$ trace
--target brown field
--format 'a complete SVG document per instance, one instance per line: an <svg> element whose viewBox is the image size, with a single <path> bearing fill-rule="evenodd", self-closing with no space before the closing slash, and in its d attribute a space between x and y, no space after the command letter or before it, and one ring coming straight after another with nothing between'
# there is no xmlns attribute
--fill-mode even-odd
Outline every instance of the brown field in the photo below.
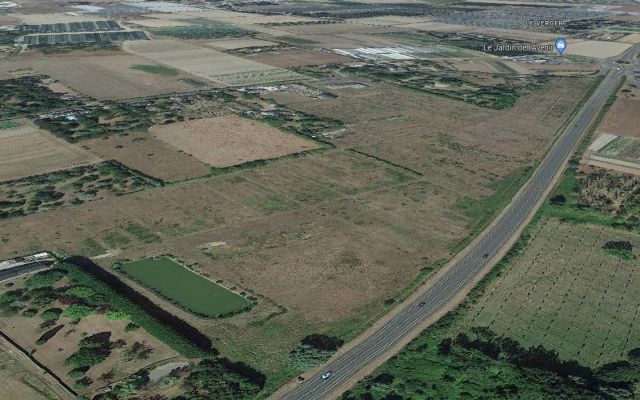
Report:
<svg viewBox="0 0 640 400"><path fill-rule="evenodd" d="M633 45L629 43L622 43L603 41L584 40L586 41L582 41L570 42L567 48L567 55L578 55L603 59L618 56Z"/></svg>
<svg viewBox="0 0 640 400"><path fill-rule="evenodd" d="M218 339L215 344L226 354L248 362L269 373L279 371L287 361L287 354L300 338L319 329L330 329L338 333L353 334L366 325L368 319L384 311L383 301L396 295L416 276L421 268L450 255L450 248L467 234L468 219L451 207L461 196L444 187L429 183L420 177L384 163L344 151L330 151L321 154L277 162L266 167L183 183L115 198L107 198L78 206L0 222L3 244L0 250L2 258L40 248L60 249L71 254L88 254L82 243L91 237L100 248L91 255L112 250L113 257L100 258L101 265L108 266L118 259L134 259L142 255L171 253L190 263L198 263L199 272L259 295L259 305L248 313L220 321L205 321L177 312ZM288 312L269 323L251 324L274 311L276 305L285 306ZM227 242L224 246L201 250L211 242ZM43 230L41 226L56 226L60 228ZM283 277L292 284L282 285Z"/></svg>
<svg viewBox="0 0 640 400"><path fill-rule="evenodd" d="M225 86L233 86L285 81L299 78L298 74L271 66L248 60L211 49L173 40L155 40L150 41L126 42L122 47L130 52L209 80Z"/></svg>
<svg viewBox="0 0 640 400"><path fill-rule="evenodd" d="M193 156L200 161L215 167L225 167L240 164L249 161L276 158L289 154L319 148L317 144L297 136L284 133L275 128L265 124L233 115L187 121L152 127L149 132L162 141L184 152Z"/></svg>
<svg viewBox="0 0 640 400"><path fill-rule="evenodd" d="M618 39L618 42L635 44L640 43L640 33L632 33L634 34L629 34L622 37L623 38Z"/></svg>
<svg viewBox="0 0 640 400"><path fill-rule="evenodd" d="M282 68L296 67L310 65L328 64L353 62L352 58L332 53L314 51L296 50L280 50L267 53L260 53L246 58L262 63Z"/></svg>
<svg viewBox="0 0 640 400"><path fill-rule="evenodd" d="M200 88L183 80L193 76L183 72L175 76L165 76L132 69L133 65L159 65L145 58L115 51L105 51L101 52L74 52L52 56L45 56L34 53L29 53L14 57L0 69L6 71L25 69L31 69L54 78L75 91L100 100L108 100L121 99L195 90Z"/></svg>
<svg viewBox="0 0 640 400"><path fill-rule="evenodd" d="M465 103L405 90L380 83L370 83L369 88L355 91L333 90L339 97L331 101L319 100L299 95L279 93L270 94L275 100L292 108L340 119L350 125L346 131L332 140L338 146L356 149L424 173L433 182L472 197L492 193L491 185L530 164L541 155L584 92L591 78L554 78L543 89L524 96L511 109L499 110L480 109ZM458 115L452 120L448 115Z"/></svg>
<svg viewBox="0 0 640 400"><path fill-rule="evenodd" d="M640 90L636 88L632 88L628 85L625 91L619 92L617 99L614 104L609 110L604 120L598 127L599 132L617 135L635 137L640 138L640 130L638 127L638 111L640 108Z"/></svg>
<svg viewBox="0 0 640 400"><path fill-rule="evenodd" d="M190 156L179 151L153 136L146 133L133 133L126 136L112 136L105 138L86 140L82 142L82 147L103 158L116 160L147 175L151 176L166 182L171 182L205 175L209 173L209 167Z"/></svg>
<svg viewBox="0 0 640 400"><path fill-rule="evenodd" d="M206 43L210 46L221 49L226 50L238 49L242 48L255 47L267 47L277 45L279 44L277 43L265 40L250 38L241 38L239 39L226 39L213 41Z"/></svg>
<svg viewBox="0 0 640 400"><path fill-rule="evenodd" d="M36 175L68 168L100 162L101 159L63 140L57 138L48 132L39 129L26 120L21 120L22 126L9 129L0 129L0 181L15 179L27 176Z"/></svg>
<svg viewBox="0 0 640 400"><path fill-rule="evenodd" d="M0 321L0 330L33 355L40 362L49 368L69 385L73 387L75 380L66 374L73 368L64 365L64 361L78 349L78 343L82 337L101 332L111 332L110 341L114 342L120 339L125 341L125 346L117 349L113 349L111 354L106 360L91 368L85 375L94 381L89 387L79 391L83 393L89 393L107 384L121 379L149 365L178 356L176 352L141 328L132 332L125 332L124 328L128 322L123 320L109 320L104 315L94 314L84 318L77 324L73 324L67 317L61 316L56 325L65 325L53 338L42 345L35 344L37 340L44 332L39 326L43 319L37 315L31 318L26 318L20 314L12 316L4 316ZM125 361L121 359L125 350L135 342L145 343L153 349L148 358L143 360ZM12 280L16 285L11 289L22 287L27 277L20 277ZM63 309L67 307L57 300L46 308L58 307ZM109 371L113 371L113 377L106 379L100 377ZM65 278L57 286L68 285Z"/></svg>
<svg viewBox="0 0 640 400"><path fill-rule="evenodd" d="M73 397L62 390L57 384L50 382L41 376L41 371L34 367L33 363L27 359L27 357L17 353L19 351L1 337L0 339L0 379L2 382L2 395L14 400L55 400L70 399Z"/></svg>

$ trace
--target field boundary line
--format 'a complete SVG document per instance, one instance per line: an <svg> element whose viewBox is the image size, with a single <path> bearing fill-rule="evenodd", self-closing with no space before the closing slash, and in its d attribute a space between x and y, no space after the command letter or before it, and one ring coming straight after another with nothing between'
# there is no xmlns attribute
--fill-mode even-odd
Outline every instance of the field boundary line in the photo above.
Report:
<svg viewBox="0 0 640 400"><path fill-rule="evenodd" d="M0 349L3 341L7 343L12 347L16 349L20 354L28 359L37 367L42 371L45 378L49 377L53 379L66 393L71 395L75 399L79 394L70 387L57 375L50 369L39 361L31 354L27 350L21 346L5 333L0 330Z"/></svg>

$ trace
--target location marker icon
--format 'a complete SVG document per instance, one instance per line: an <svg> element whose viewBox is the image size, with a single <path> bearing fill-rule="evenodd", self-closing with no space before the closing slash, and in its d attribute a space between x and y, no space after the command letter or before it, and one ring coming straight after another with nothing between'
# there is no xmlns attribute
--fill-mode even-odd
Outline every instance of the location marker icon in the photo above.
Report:
<svg viewBox="0 0 640 400"><path fill-rule="evenodd" d="M560 38L555 41L555 47L559 53L561 56L566 48L567 44L567 43L565 39L564 38Z"/></svg>

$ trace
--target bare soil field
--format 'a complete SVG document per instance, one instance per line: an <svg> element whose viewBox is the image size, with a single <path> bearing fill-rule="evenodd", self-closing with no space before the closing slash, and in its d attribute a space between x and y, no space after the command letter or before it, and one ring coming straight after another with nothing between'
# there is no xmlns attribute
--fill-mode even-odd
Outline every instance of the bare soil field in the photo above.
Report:
<svg viewBox="0 0 640 400"><path fill-rule="evenodd" d="M640 278L636 260L625 260L604 252L601 247L609 241L629 240L636 250L640 244L640 240L636 234L601 226L565 223L555 219L549 219L540 223L534 230L527 249L509 268L508 273L504 273L489 286L485 293L471 309L466 324L472 326L487 326L497 334L512 337L527 347L541 345L558 352L561 358L574 360L592 367L623 359L628 351L640 345L640 336L638 332L638 303L640 299L635 288Z"/></svg>
<svg viewBox="0 0 640 400"><path fill-rule="evenodd" d="M206 175L211 170L208 166L168 145L162 141L147 133L133 133L126 136L112 136L104 138L86 140L81 143L82 147L103 158L116 160L147 175L151 176L166 182L171 182Z"/></svg>
<svg viewBox="0 0 640 400"><path fill-rule="evenodd" d="M21 127L6 129L0 129L0 181L20 178L88 164L99 163L101 159L86 151L52 135L48 132L39 129L26 120L20 120Z"/></svg>
<svg viewBox="0 0 640 400"><path fill-rule="evenodd" d="M604 120L598 127L599 132L617 135L635 137L640 138L640 130L638 127L638 111L640 108L640 90L627 87L628 92L623 91L618 94L617 99L614 104L609 110Z"/></svg>
<svg viewBox="0 0 640 400"><path fill-rule="evenodd" d="M128 42L123 45L124 49L130 52L209 80L216 82L225 86L247 85L291 80L299 78L298 74L224 53L219 51L172 40L155 40L151 41Z"/></svg>
<svg viewBox="0 0 640 400"><path fill-rule="evenodd" d="M174 76L155 74L130 68L135 65L157 64L150 61L146 58L116 52L112 54L95 55L81 54L69 54L53 57L42 57L38 59L29 61L29 67L56 79L78 92L100 100L107 100L122 99L178 92L195 91L198 87L183 80L192 76L184 72Z"/></svg>
<svg viewBox="0 0 640 400"><path fill-rule="evenodd" d="M601 59L613 57L620 55L633 45L629 43L623 43L599 41L586 40L582 41L570 42L567 47L566 54L569 55L575 55L598 58Z"/></svg>
<svg viewBox="0 0 640 400"><path fill-rule="evenodd" d="M338 64L342 63L353 62L352 58L332 53L315 51L295 50L278 50L265 53L260 53L255 55L247 56L248 59L262 63L282 68L300 67L300 66L324 64Z"/></svg>
<svg viewBox="0 0 640 400"><path fill-rule="evenodd" d="M193 156L200 161L215 167L226 167L260 159L268 159L280 157L289 154L319 148L317 144L303 138L282 132L275 128L265 124L233 115L180 122L152 127L149 132L162 141L184 152Z"/></svg>
<svg viewBox="0 0 640 400"><path fill-rule="evenodd" d="M634 34L629 34L622 37L623 38L618 39L619 42L626 43L635 44L640 43L640 33L632 33Z"/></svg>
<svg viewBox="0 0 640 400"><path fill-rule="evenodd" d="M4 316L0 321L0 329L26 350L31 352L37 360L52 370L56 375L64 380L72 388L77 378L69 377L68 372L74 368L65 364L65 360L80 348L78 344L82 338L103 332L111 333L109 340L115 342L122 340L121 346L112 349L109 356L103 361L87 370L86 375L93 383L79 390L80 393L90 393L107 384L121 379L151 364L178 356L176 352L141 328L128 332L124 330L129 321L123 320L111 320L100 314L93 314L83 318L76 324L63 315L57 320L55 325L63 325L62 329L44 344L36 344L37 340L49 329L53 326L43 330L40 326L44 319L38 314L30 318L18 314L11 316ZM151 350L145 358L137 358L127 361L124 354L136 342L146 344ZM46 306L46 309L57 308L62 311L69 306L57 300ZM23 287L28 276L12 279L15 285L11 290ZM55 287L61 287L69 284L64 277Z"/></svg>

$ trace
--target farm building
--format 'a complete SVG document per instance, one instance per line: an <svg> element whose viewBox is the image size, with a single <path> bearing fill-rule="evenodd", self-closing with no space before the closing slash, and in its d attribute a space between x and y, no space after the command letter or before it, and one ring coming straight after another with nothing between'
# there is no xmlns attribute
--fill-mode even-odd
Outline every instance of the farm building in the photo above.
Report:
<svg viewBox="0 0 640 400"><path fill-rule="evenodd" d="M42 252L27 256L18 257L0 262L0 281L11 279L23 275L35 272L49 268L53 264L55 263L55 259L49 252Z"/></svg>

